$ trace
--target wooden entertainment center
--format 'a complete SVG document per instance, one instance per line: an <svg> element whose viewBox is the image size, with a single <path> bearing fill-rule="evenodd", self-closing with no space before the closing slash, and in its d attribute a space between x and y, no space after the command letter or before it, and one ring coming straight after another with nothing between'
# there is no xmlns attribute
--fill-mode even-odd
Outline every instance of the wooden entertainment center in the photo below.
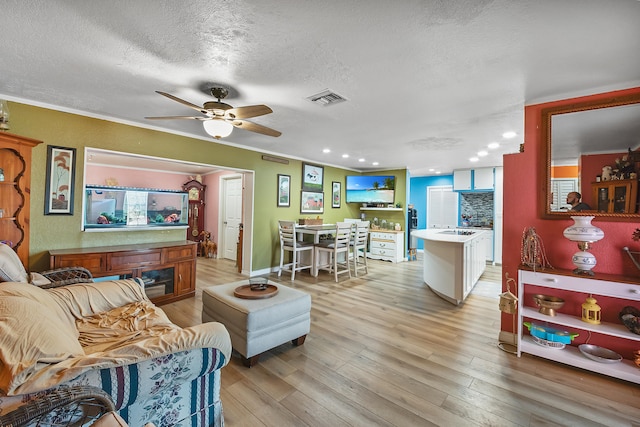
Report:
<svg viewBox="0 0 640 427"><path fill-rule="evenodd" d="M92 273L95 278L106 278L121 279L133 277L141 278L145 284L145 291L151 300L157 304L163 304L195 296L195 287L197 242L189 241L154 243L53 250L49 251L50 259L50 268L55 268L79 266L86 268Z"/></svg>

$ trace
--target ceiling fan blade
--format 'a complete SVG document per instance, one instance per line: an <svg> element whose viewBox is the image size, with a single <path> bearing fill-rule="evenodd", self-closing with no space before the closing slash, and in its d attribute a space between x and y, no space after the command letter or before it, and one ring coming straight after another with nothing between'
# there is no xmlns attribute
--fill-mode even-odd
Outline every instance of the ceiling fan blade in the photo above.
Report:
<svg viewBox="0 0 640 427"><path fill-rule="evenodd" d="M252 122L239 120L229 120L228 122L232 124L233 126L250 131L274 137L277 137L281 135L281 132Z"/></svg>
<svg viewBox="0 0 640 427"><path fill-rule="evenodd" d="M185 116L158 116L154 117L145 117L145 119L154 120L175 119L184 119L203 120L208 120L211 118L209 117L205 117Z"/></svg>
<svg viewBox="0 0 640 427"><path fill-rule="evenodd" d="M159 91L155 92L166 97L182 104L190 108L192 108L204 114L207 114L207 110L204 110L202 107L181 99L165 92Z"/></svg>
<svg viewBox="0 0 640 427"><path fill-rule="evenodd" d="M273 112L271 108L265 105L253 105L251 106L247 106L227 109L224 113L226 119L243 119L255 117L271 113Z"/></svg>

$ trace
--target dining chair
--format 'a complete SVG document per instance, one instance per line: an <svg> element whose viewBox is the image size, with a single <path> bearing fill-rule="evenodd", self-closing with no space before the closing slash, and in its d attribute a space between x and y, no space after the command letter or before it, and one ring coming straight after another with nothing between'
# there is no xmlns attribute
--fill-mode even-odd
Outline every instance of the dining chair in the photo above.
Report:
<svg viewBox="0 0 640 427"><path fill-rule="evenodd" d="M294 221L279 220L280 251L280 269L279 267L278 277L280 277L284 267L285 250L291 252L292 261L290 266L291 276L291 280L294 280L296 271L300 271L306 269L311 269L314 263L315 257L314 248L314 244L310 242L299 241L297 238L296 225ZM300 258L300 252L309 251L311 260L309 265L301 265Z"/></svg>
<svg viewBox="0 0 640 427"><path fill-rule="evenodd" d="M333 239L328 239L315 245L315 259L320 260L320 255L323 251L329 255L328 263L324 265L318 265L318 270L322 269L334 274L336 282L338 282L338 274L347 273L351 279L351 271L349 257L350 240L351 236L353 223L345 222L336 222L336 231ZM338 260L338 255L344 253L344 263ZM345 267L340 270L339 267Z"/></svg>
<svg viewBox="0 0 640 427"><path fill-rule="evenodd" d="M359 221L354 224L354 236L350 243L351 254L353 258L354 266L354 273L357 278L358 276L358 270L363 269L368 273L367 254L367 246L370 221ZM359 263L360 250L362 250L363 261Z"/></svg>

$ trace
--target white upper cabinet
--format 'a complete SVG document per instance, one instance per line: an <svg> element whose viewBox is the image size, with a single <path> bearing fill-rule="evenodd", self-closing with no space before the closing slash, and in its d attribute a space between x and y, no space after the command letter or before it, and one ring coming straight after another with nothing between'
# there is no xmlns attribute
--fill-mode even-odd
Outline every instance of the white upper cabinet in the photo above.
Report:
<svg viewBox="0 0 640 427"><path fill-rule="evenodd" d="M474 186L473 186L475 190L494 190L494 168L490 168L482 168L474 170Z"/></svg>
<svg viewBox="0 0 640 427"><path fill-rule="evenodd" d="M454 191L483 190L494 190L494 170L493 166L488 168L454 170L453 175L453 187Z"/></svg>
<svg viewBox="0 0 640 427"><path fill-rule="evenodd" d="M457 191L472 190L471 181L472 172L469 168L464 170L454 170L453 175L453 190Z"/></svg>

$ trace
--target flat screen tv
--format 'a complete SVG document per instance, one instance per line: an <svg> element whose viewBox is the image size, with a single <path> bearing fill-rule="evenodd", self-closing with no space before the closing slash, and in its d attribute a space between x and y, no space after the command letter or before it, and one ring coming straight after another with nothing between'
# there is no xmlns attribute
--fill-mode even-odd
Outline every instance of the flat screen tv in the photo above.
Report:
<svg viewBox="0 0 640 427"><path fill-rule="evenodd" d="M395 188L395 176L382 176L359 175L355 176L346 176L346 203L389 204L394 202Z"/></svg>

